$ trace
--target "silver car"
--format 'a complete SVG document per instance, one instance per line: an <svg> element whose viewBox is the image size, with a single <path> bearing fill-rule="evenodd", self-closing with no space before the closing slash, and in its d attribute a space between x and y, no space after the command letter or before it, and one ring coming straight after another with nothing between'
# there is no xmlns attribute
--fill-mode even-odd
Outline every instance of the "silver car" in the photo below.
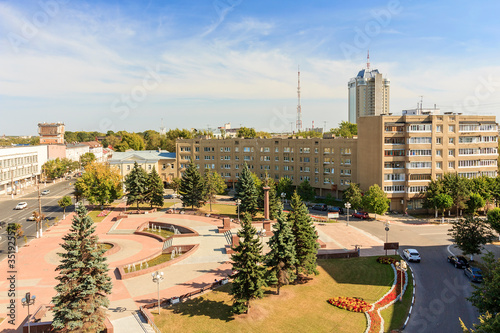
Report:
<svg viewBox="0 0 500 333"><path fill-rule="evenodd" d="M421 258L419 252L415 249L406 249L403 251L403 255L409 262L413 261L416 262L420 262L421 260Z"/></svg>

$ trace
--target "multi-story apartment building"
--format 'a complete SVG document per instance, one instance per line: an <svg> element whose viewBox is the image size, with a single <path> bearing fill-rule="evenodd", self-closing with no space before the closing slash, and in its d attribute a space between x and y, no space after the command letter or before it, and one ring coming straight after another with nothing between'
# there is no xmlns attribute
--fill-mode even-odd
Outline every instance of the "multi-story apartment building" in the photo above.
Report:
<svg viewBox="0 0 500 333"><path fill-rule="evenodd" d="M47 160L47 145L41 145L39 146L10 147L0 148L0 194L11 194L12 192L16 194L22 193L24 188L35 183L38 176L41 174L42 166Z"/></svg>
<svg viewBox="0 0 500 333"><path fill-rule="evenodd" d="M438 179L448 172L457 173L461 176L471 178L482 176L496 177L498 168L498 127L494 116L479 116L448 113L440 114L434 112L418 115L359 117L358 122L358 160L357 169L358 181L363 191L373 184L381 186L391 200L390 209L400 211L422 208L424 192L430 179Z"/></svg>
<svg viewBox="0 0 500 333"><path fill-rule="evenodd" d="M286 177L292 180L294 185L298 185L303 181L307 179L316 190L318 195L325 195L329 193L336 197L340 197L343 191L348 187L351 182L357 182L356 166L357 162L357 139L337 138L333 137L329 138L302 138L298 137L284 138L263 138L245 139L241 138L219 139L179 139L176 143L177 169L180 176L191 160L202 170L209 169L218 171L230 186L234 186L238 179L243 165L247 163L251 171L263 180L267 172L269 177L277 181L280 177Z"/></svg>
<svg viewBox="0 0 500 333"><path fill-rule="evenodd" d="M350 123L357 123L359 117L385 114L389 114L390 86L390 80L382 76L377 69L370 70L368 63L368 68L360 71L357 75L348 82L348 118Z"/></svg>
<svg viewBox="0 0 500 333"><path fill-rule="evenodd" d="M40 139L40 144L44 145L45 144L64 144L65 140L64 141L64 136L65 130L64 123L40 123L38 124Z"/></svg>

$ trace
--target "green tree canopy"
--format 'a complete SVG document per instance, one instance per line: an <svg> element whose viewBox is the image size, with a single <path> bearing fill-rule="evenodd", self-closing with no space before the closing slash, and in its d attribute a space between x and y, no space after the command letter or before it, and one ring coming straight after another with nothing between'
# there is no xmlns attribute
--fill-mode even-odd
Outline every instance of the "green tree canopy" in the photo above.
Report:
<svg viewBox="0 0 500 333"><path fill-rule="evenodd" d="M65 210L67 207L72 205L72 201L70 196L63 196L58 202L59 207L63 208L63 214L65 214Z"/></svg>
<svg viewBox="0 0 500 333"><path fill-rule="evenodd" d="M468 216L465 218L453 223L452 227L449 231L448 235L452 237L453 241L462 252L467 255L471 255L480 254L485 245L495 239L491 229L487 223L478 217Z"/></svg>
<svg viewBox="0 0 500 333"><path fill-rule="evenodd" d="M255 181L249 169L247 164L245 163L237 183L236 186L236 197L241 200L240 209L241 212L247 212L254 216L258 209L258 192L256 186Z"/></svg>
<svg viewBox="0 0 500 333"><path fill-rule="evenodd" d="M103 255L105 251L98 246L98 238L94 233L95 227L91 218L87 216L87 211L83 205L77 205L76 209L77 215L73 218L71 228L68 234L64 236L62 247L64 252L58 253L61 258L61 262L55 270L60 272L56 278L59 282L55 288L57 294L52 300L54 307L52 311L54 315L52 326L57 332L99 332L104 329L104 321L106 317L106 308L110 305L107 295L111 294L112 287L111 280L108 274L108 266Z"/></svg>
<svg viewBox="0 0 500 333"><path fill-rule="evenodd" d="M446 210L451 208L453 204L453 200L450 195L444 193L440 193L434 197L434 207L441 210L444 218L444 214Z"/></svg>
<svg viewBox="0 0 500 333"><path fill-rule="evenodd" d="M132 205L130 204L136 203L138 209L140 204L146 202L149 196L149 177L146 171L135 162L133 168L130 173L126 175L125 179L125 183L127 199L127 205Z"/></svg>
<svg viewBox="0 0 500 333"><path fill-rule="evenodd" d="M263 260L261 253L262 249L262 245L256 234L256 230L251 223L251 217L249 213L244 213L241 223L242 227L237 234L240 238L240 242L234 249L234 253L231 257L234 274L232 276L233 280L232 287L232 293L234 302L232 310L236 313L241 313L248 312L250 308L250 300L263 297L263 291L262 287L266 284L264 278L266 271L265 266L261 264Z"/></svg>
<svg viewBox="0 0 500 333"><path fill-rule="evenodd" d="M377 214L381 215L385 213L389 208L389 198L388 200L385 193L377 184L373 184L368 190L363 197L363 206L368 212Z"/></svg>
<svg viewBox="0 0 500 333"><path fill-rule="evenodd" d="M319 246L317 240L318 238L315 227L311 220L308 209L302 201L297 192L294 193L291 200L291 207L292 209L288 216L288 220L291 225L292 230L295 240L295 251L298 262L296 266L296 275L298 276L300 272L307 274L317 274L319 273L316 267L316 259L317 251Z"/></svg>
<svg viewBox="0 0 500 333"><path fill-rule="evenodd" d="M94 154L90 152L88 152L80 156L80 163L82 167L85 167L91 163L97 160Z"/></svg>
<svg viewBox="0 0 500 333"><path fill-rule="evenodd" d="M359 187L359 184L353 183L351 182L348 188L344 191L343 196L343 200L344 204L348 202L351 204L351 208L354 210L360 209L362 207L363 203L363 195Z"/></svg>
<svg viewBox="0 0 500 333"><path fill-rule="evenodd" d="M467 209L468 213L473 214L475 214L477 210L485 206L486 202L484 198L478 193L471 193L468 200L467 201Z"/></svg>
<svg viewBox="0 0 500 333"><path fill-rule="evenodd" d="M273 233L268 242L270 249L266 256L266 266L270 268L268 272L268 284L275 285L277 286L277 294L279 295L281 286L285 285L295 280L296 276L294 270L297 263L295 248L295 239L290 225L287 221L286 215L283 211L283 206L278 202L277 224L276 222L273 226Z"/></svg>
<svg viewBox="0 0 500 333"><path fill-rule="evenodd" d="M252 128L242 127L238 129L237 135L238 137L247 138L255 138L256 136L256 130Z"/></svg>
<svg viewBox="0 0 500 333"><path fill-rule="evenodd" d="M345 137L350 138L358 134L357 128L357 124L354 124L347 121L342 121L339 125L339 126L340 127L331 129L330 132L339 137Z"/></svg>
<svg viewBox="0 0 500 333"><path fill-rule="evenodd" d="M298 195L302 198L302 200L309 202L313 200L314 200L315 195L315 191L313 187L312 187L307 179L304 180L304 181L299 184L297 191Z"/></svg>
<svg viewBox="0 0 500 333"><path fill-rule="evenodd" d="M154 166L152 170L148 176L148 199L151 207L155 206L158 207L163 207L164 201L163 192L164 194L164 188L163 183L161 179Z"/></svg>
<svg viewBox="0 0 500 333"><path fill-rule="evenodd" d="M86 166L85 171L75 184L75 190L88 200L91 204L98 203L102 205L108 204L122 196L122 185L120 173L118 169L102 163L94 162Z"/></svg>
<svg viewBox="0 0 500 333"><path fill-rule="evenodd" d="M194 210L194 207L200 208L203 205L204 183L198 169L195 164L191 162L186 169L181 179L181 184L178 192L182 195L181 199L184 207L191 206Z"/></svg>
<svg viewBox="0 0 500 333"><path fill-rule="evenodd" d="M216 194L223 194L227 187L226 183L219 173L213 170L206 169L203 179L204 185L204 199L210 203L210 211L212 211L212 205L216 200Z"/></svg>
<svg viewBox="0 0 500 333"><path fill-rule="evenodd" d="M496 258L492 252L488 252L483 258L486 268L483 272L483 283L477 286L474 286L474 290L471 297L467 299L478 309L481 314L484 314L488 312L492 314L496 314L500 313L500 259Z"/></svg>
<svg viewBox="0 0 500 333"><path fill-rule="evenodd" d="M278 182L276 191L278 196L282 197L281 196L282 193L286 193L285 194L286 199L291 199L291 197L293 193L293 187L292 185L293 183L291 179L287 177L281 177Z"/></svg>
<svg viewBox="0 0 500 333"><path fill-rule="evenodd" d="M487 212L487 220L493 230L495 230L500 236L500 208L497 207L491 210Z"/></svg>

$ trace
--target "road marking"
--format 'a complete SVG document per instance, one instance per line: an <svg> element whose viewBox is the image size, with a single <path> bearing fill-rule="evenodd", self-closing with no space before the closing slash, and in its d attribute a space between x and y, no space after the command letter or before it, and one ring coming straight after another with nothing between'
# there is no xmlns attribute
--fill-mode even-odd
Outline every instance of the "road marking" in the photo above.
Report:
<svg viewBox="0 0 500 333"><path fill-rule="evenodd" d="M439 235L448 234L445 232L437 232L435 233L421 233L417 235Z"/></svg>
<svg viewBox="0 0 500 333"><path fill-rule="evenodd" d="M450 247L454 245L453 244L449 244L451 245L448 245L447 250L450 254L451 255L455 255L453 254L455 253L451 252Z"/></svg>

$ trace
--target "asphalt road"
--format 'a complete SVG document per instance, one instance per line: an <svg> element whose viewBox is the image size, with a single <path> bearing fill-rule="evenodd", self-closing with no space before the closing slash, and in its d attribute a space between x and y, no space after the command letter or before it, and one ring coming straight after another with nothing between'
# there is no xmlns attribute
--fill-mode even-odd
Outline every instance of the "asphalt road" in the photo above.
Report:
<svg viewBox="0 0 500 333"><path fill-rule="evenodd" d="M416 295L412 315L404 332L415 333L433 332L448 333L462 332L460 325L459 318L470 328L473 323L477 323L478 312L466 298L470 296L473 289L470 282L464 274L462 269L457 269L447 262L448 248L452 243L448 233L449 225L423 225L417 226L393 224L389 226L388 238L389 242L400 242L400 251L406 248L414 248L418 250L423 260L419 263L409 263L414 272L416 284ZM385 241L386 235L384 223L372 221L361 221L351 218L351 224Z"/></svg>
<svg viewBox="0 0 500 333"><path fill-rule="evenodd" d="M36 238L36 221L27 221L27 219L34 211L38 211L38 194L36 190L23 196L18 195L13 199L9 197L3 197L0 201L0 222L13 223L21 223L23 232L29 238ZM70 195L73 191L73 186L68 184L74 184L75 179L61 181L55 184L40 185L40 191L47 189L51 190L49 194L41 196L42 213L49 217L49 224L53 223L55 217L62 218L63 214L63 210L58 206L57 201L65 195ZM6 226L0 230L0 260L3 260L6 256L7 247ZM27 209L19 210L13 210L17 203L24 201L28 203ZM74 210L74 206L70 206L66 208L66 212L70 212ZM25 243L22 236L18 241L20 246ZM42 224L43 231L45 229L45 220Z"/></svg>

